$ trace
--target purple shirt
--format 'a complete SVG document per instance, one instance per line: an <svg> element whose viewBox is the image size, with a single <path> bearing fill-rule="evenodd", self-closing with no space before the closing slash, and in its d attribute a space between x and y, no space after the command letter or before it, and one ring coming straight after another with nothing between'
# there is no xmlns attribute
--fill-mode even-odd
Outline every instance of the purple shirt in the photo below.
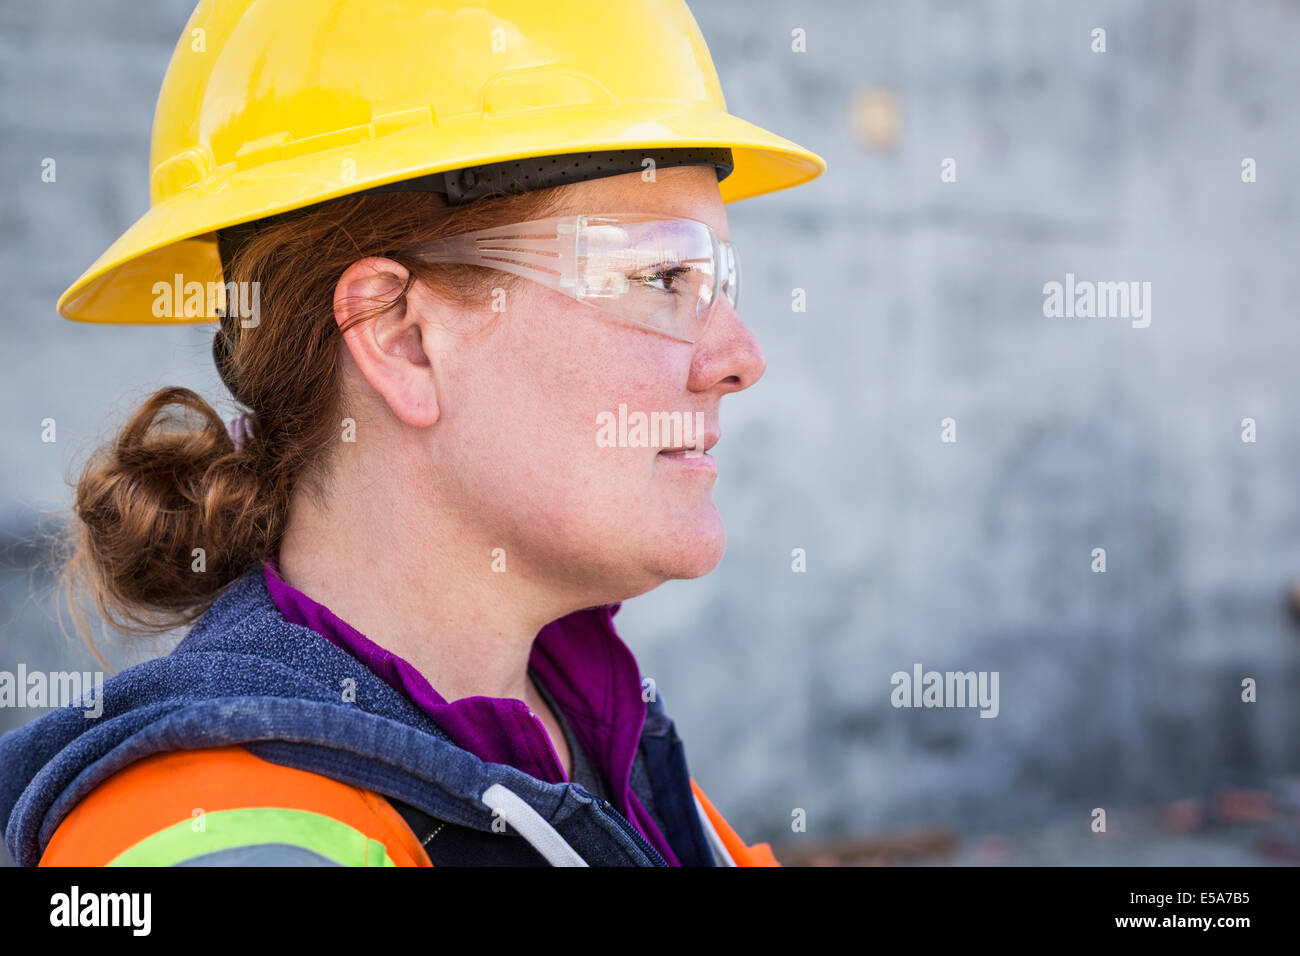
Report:
<svg viewBox="0 0 1300 956"><path fill-rule="evenodd" d="M535 637L528 664L559 706L571 730L606 779L612 803L673 867L681 864L630 786L630 774L646 715L639 664L615 630L611 619L621 603L576 611L545 626ZM276 556L264 564L264 578L272 598L286 620L311 629L349 653L423 710L456 744L487 762L506 764L551 784L569 782L545 726L524 701L510 698L469 697L447 703L412 664L380 646L280 577Z"/></svg>

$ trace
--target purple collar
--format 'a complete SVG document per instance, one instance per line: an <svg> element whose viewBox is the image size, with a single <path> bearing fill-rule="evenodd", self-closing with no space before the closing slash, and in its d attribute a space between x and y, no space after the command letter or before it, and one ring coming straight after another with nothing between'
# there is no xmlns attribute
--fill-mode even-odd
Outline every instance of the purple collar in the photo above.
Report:
<svg viewBox="0 0 1300 956"><path fill-rule="evenodd" d="M603 775L615 806L674 867L681 865L630 786L630 773L646 716L639 665L614 628L612 618L620 603L576 611L545 626L538 634L530 651L529 666L561 709L569 727ZM353 656L418 706L461 747L487 762L507 764L548 783L568 782L544 725L523 700L478 696L447 702L412 664L380 646L280 577L277 556L264 564L264 579L272 598L286 620L313 630Z"/></svg>

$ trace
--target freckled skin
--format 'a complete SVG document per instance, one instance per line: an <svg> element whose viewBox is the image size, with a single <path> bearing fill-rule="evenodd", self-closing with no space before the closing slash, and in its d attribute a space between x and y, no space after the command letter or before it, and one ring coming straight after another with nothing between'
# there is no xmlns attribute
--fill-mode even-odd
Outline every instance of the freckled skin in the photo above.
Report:
<svg viewBox="0 0 1300 956"><path fill-rule="evenodd" d="M657 457L658 448L601 448L596 444L597 415L625 403L629 410L703 412L706 424L718 426L721 396L753 384L765 365L757 343L724 299L701 341L690 345L617 320L536 283L524 282L507 296L505 314L484 313L484 331L447 341L433 368L440 419L427 429L428 469L421 483L471 518L485 536L508 550L513 570L564 585L585 584L593 601L614 601L642 593L669 579L704 575L721 560L726 532L712 500L712 477L677 467ZM649 184L637 173L576 184L560 213L635 210L698 219L730 238L714 172L706 167L669 167ZM432 307L425 293L415 295L416 308ZM716 449L725 468L725 440Z"/></svg>
<svg viewBox="0 0 1300 956"><path fill-rule="evenodd" d="M357 442L341 446L324 508L296 494L280 562L288 580L421 669L448 701L472 694L520 697L544 715L547 710L526 679L527 650L540 627L576 609L628 599L673 578L694 578L714 569L725 549L724 526L712 499L713 474L658 456L659 448L602 448L596 443L598 413L628 411L702 413L708 430L719 430L722 396L750 387L762 374L766 363L756 340L723 296L702 338L692 345L618 320L534 282L522 281L507 295L504 313L459 314L421 283L414 284L405 307L349 330L339 351L347 413L357 419ZM668 167L651 183L634 173L570 185L556 214L642 212L699 219L730 239L715 172L709 167ZM405 269L388 259L370 258L351 264L338 281L334 308L339 321L390 296L406 279ZM491 554L504 548L507 573L492 573ZM713 454L727 468L725 434Z"/></svg>

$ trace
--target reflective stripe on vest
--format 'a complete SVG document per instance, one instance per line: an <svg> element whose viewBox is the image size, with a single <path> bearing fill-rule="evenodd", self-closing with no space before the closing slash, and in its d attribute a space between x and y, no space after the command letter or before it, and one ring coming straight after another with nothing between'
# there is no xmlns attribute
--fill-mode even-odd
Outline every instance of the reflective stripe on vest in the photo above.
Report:
<svg viewBox="0 0 1300 956"><path fill-rule="evenodd" d="M342 822L320 813L284 808L244 808L205 813L199 818L181 821L143 839L110 861L107 866L173 866L195 861L199 857L234 849L278 845L307 850L340 866L395 866L381 842Z"/></svg>

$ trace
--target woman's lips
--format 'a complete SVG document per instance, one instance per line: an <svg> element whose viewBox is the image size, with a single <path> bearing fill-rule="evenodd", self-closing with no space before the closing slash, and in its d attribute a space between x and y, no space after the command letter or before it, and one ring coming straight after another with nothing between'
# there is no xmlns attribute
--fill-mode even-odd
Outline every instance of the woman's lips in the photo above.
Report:
<svg viewBox="0 0 1300 956"><path fill-rule="evenodd" d="M687 446L664 448L659 451L656 457L670 463L677 468L712 474L717 474L717 464L715 459L707 453L721 438L720 432L716 430L706 430L699 438L698 443Z"/></svg>
<svg viewBox="0 0 1300 956"><path fill-rule="evenodd" d="M676 467L704 472L717 473L717 467L716 460L706 452L692 448L685 449L664 449L658 453L657 458L670 462Z"/></svg>
<svg viewBox="0 0 1300 956"><path fill-rule="evenodd" d="M664 455L687 453L692 453L696 455L703 455L716 445L720 439L720 432L712 431L703 433L695 444L662 448L659 454Z"/></svg>

